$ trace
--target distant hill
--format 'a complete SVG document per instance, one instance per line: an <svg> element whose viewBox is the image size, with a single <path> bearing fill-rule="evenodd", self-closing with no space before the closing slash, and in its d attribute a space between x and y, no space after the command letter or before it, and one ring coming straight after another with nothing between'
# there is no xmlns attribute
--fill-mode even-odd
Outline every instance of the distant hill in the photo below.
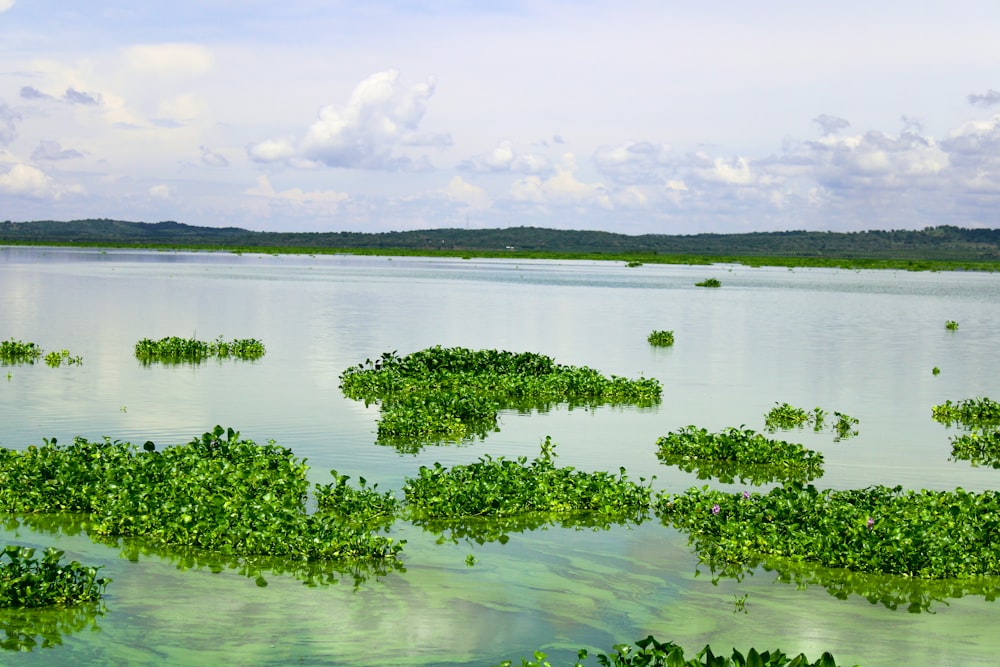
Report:
<svg viewBox="0 0 1000 667"><path fill-rule="evenodd" d="M967 229L950 226L929 227L918 231L905 230L849 232L824 232L798 231L679 235L627 235L608 232L521 227L498 229L444 229L375 233L343 232L313 233L257 232L235 227L198 227L172 221L153 223L94 219L66 221L0 222L0 244L72 244L155 247L201 247L230 249L347 250L382 250L570 254L622 256L687 255L728 257L851 258L897 260L930 260L972 262L1000 262L1000 229Z"/></svg>

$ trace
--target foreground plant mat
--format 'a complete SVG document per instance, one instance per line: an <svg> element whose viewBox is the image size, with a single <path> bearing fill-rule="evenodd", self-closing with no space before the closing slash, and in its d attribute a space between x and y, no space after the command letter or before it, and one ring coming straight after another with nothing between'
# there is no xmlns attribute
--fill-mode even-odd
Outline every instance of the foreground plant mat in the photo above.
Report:
<svg viewBox="0 0 1000 667"><path fill-rule="evenodd" d="M651 488L642 477L639 484L628 479L623 467L617 475L605 472L580 472L571 467L555 467L555 444L547 437L541 447L540 455L528 463L526 456L513 460L486 455L475 463L447 468L436 462L433 467L421 466L418 477L406 479L403 487L407 512L413 519L483 517L501 517L541 512L556 513L590 512L599 516L628 520L634 520L646 515L651 503Z"/></svg>
<svg viewBox="0 0 1000 667"><path fill-rule="evenodd" d="M221 335L213 341L203 341L193 338L167 337L157 340L145 338L137 342L134 349L136 358L146 366L153 363L170 364L192 363L196 364L208 358L248 360L257 360L265 355L266 349L261 341L254 339L234 339L226 342Z"/></svg>
<svg viewBox="0 0 1000 667"><path fill-rule="evenodd" d="M503 409L546 409L554 405L567 404L571 406L626 405L649 406L660 403L662 388L658 380L643 378L632 380L614 375L606 377L594 369L557 364L549 357L539 354L434 346L400 358L394 351L344 370L340 377L342 391L348 398L380 403L380 416L377 426L377 442L408 452L419 451L426 443L459 442L483 437L497 429L498 412Z"/></svg>
<svg viewBox="0 0 1000 667"><path fill-rule="evenodd" d="M716 433L692 425L677 430L657 440L657 456L663 463L676 466L685 471L697 473L700 479L716 478L725 483L734 483L737 479L742 483L758 485L779 481L809 481L822 475L823 456L799 444L769 439L751 429L728 428Z"/></svg>
<svg viewBox="0 0 1000 667"><path fill-rule="evenodd" d="M816 661L811 661L803 654L789 656L779 649L759 652L754 648L749 649L745 654L734 648L729 656L715 654L709 644L691 658L686 658L684 649L672 641L660 642L650 635L644 639L636 641L634 645L616 644L611 653L596 654L597 664L607 667L838 667L835 659L829 652L825 652ZM548 656L540 651L535 651L531 660L522 658L520 663L513 663L508 659L493 667L511 667L515 664L525 667L553 667L545 660ZM590 656L586 649L579 649L574 667L582 667Z"/></svg>
<svg viewBox="0 0 1000 667"><path fill-rule="evenodd" d="M875 486L864 489L840 491L818 490L811 485L794 484L775 488L766 493L730 493L694 487L682 494L662 493L654 508L662 522L687 532L701 561L717 566L752 563L769 555L861 572L930 579L963 578L1000 575L1000 491L905 491L900 487Z"/></svg>
<svg viewBox="0 0 1000 667"><path fill-rule="evenodd" d="M150 441L140 447L116 441L90 442L79 437L65 448L54 441L20 451L0 449L0 511L16 513L65 512L89 514L86 532L96 539L135 537L152 546L185 546L220 554L227 558L268 557L315 561L365 562L395 559L403 546L365 526L343 520L336 512L322 511L306 513L308 466L287 448L241 439L238 432L219 426L187 444L159 449Z"/></svg>

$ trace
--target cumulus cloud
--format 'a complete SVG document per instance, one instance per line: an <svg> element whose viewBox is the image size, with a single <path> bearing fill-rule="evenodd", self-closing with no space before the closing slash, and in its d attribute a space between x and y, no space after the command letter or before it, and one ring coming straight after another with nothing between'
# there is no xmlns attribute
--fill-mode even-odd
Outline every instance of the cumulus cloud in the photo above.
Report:
<svg viewBox="0 0 1000 667"><path fill-rule="evenodd" d="M548 172L552 169L548 159L543 156L529 153L525 154L517 153L511 141L499 141L497 146L491 151L464 161L459 165L459 169L479 173L494 173L503 172L537 174Z"/></svg>
<svg viewBox="0 0 1000 667"><path fill-rule="evenodd" d="M21 116L5 104L0 104L0 146L5 146L10 144L17 136L17 132L16 123L21 120Z"/></svg>
<svg viewBox="0 0 1000 667"><path fill-rule="evenodd" d="M65 92L62 99L69 104L94 105L99 105L101 99L99 94L95 94L79 91L69 86Z"/></svg>
<svg viewBox="0 0 1000 667"><path fill-rule="evenodd" d="M290 139L270 139L247 146L249 158L258 162L291 161L295 158L306 163L336 167L387 170L420 168L422 164L401 152L401 148L413 146L445 146L451 143L449 135L419 133L418 128L426 109L427 102L434 93L434 80L406 87L399 83L399 71L390 70L372 75L360 83L343 106L329 105L320 110L317 120L310 125L300 142Z"/></svg>
<svg viewBox="0 0 1000 667"><path fill-rule="evenodd" d="M203 145L199 147L201 152L201 161L203 165L215 167L225 167L229 165L228 159L220 153L214 152L206 146Z"/></svg>
<svg viewBox="0 0 1000 667"><path fill-rule="evenodd" d="M533 175L519 180L512 185L510 192L511 198L516 201L547 205L552 204L594 205L606 209L614 207L607 187L600 183L587 184L577 179L575 175L576 168L575 155L568 153L563 156L560 166L556 166L554 175L546 179Z"/></svg>
<svg viewBox="0 0 1000 667"><path fill-rule="evenodd" d="M31 159L37 161L53 161L80 158L84 157L82 152L72 149L63 149L59 142L51 140L41 140L31 155Z"/></svg>
<svg viewBox="0 0 1000 667"><path fill-rule="evenodd" d="M20 90L20 97L24 99L35 100L52 100L55 99L51 96L42 92L35 88L30 86L23 86Z"/></svg>
<svg viewBox="0 0 1000 667"><path fill-rule="evenodd" d="M490 200L486 192L483 188L467 182L459 176L454 176L443 191L443 192L448 199L462 203L474 209L482 209L488 207Z"/></svg>
<svg viewBox="0 0 1000 667"><path fill-rule="evenodd" d="M598 148L593 158L595 164L602 174L621 184L647 184L663 181L664 169L671 167L671 153L669 145L640 141Z"/></svg>
<svg viewBox="0 0 1000 667"><path fill-rule="evenodd" d="M214 64L214 57L209 49L201 45L184 43L166 43L162 44L138 45L124 50L125 61L130 68L139 72L158 75L174 75L187 76L203 74L211 70Z"/></svg>
<svg viewBox="0 0 1000 667"><path fill-rule="evenodd" d="M158 184L150 187L147 192L151 198L164 200L169 199L172 193L170 186L162 184Z"/></svg>
<svg viewBox="0 0 1000 667"><path fill-rule="evenodd" d="M980 94L969 94L967 97L968 102L972 105L987 108L1000 104L1000 91L989 89L986 93Z"/></svg>
<svg viewBox="0 0 1000 667"><path fill-rule="evenodd" d="M15 5L15 0L0 0L0 13L8 10Z"/></svg>
<svg viewBox="0 0 1000 667"><path fill-rule="evenodd" d="M823 135L827 135L834 134L850 126L850 123L846 119L826 114L822 114L812 119L813 122L819 125L822 131Z"/></svg>
<svg viewBox="0 0 1000 667"><path fill-rule="evenodd" d="M304 191L298 187L280 191L275 190L267 176L261 175L256 178L256 187L248 189L243 193L253 196L290 203L298 207L315 206L322 208L331 208L335 209L337 204L350 198L348 194L331 190L327 191Z"/></svg>
<svg viewBox="0 0 1000 667"><path fill-rule="evenodd" d="M80 186L61 187L49 176L39 169L29 165L19 163L14 165L5 173L0 173L0 193L39 199L46 198L58 199L65 193L82 193Z"/></svg>

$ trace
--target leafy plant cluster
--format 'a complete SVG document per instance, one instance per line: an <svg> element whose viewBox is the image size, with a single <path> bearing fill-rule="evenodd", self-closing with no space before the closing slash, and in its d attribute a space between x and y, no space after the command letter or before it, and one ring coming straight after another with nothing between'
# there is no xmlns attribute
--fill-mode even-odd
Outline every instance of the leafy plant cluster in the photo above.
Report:
<svg viewBox="0 0 1000 667"><path fill-rule="evenodd" d="M67 606L80 603L99 600L110 579L97 576L99 568L85 566L75 560L65 564L61 562L64 552L51 547L45 549L41 558L35 558L35 548L7 545L0 553L0 608L15 607Z"/></svg>
<svg viewBox="0 0 1000 667"><path fill-rule="evenodd" d="M1000 492L905 490L880 486L844 491L819 491L811 485L794 484L774 488L766 494L734 493L693 488L682 494L662 494L654 507L663 522L688 532L701 560L714 565L744 564L762 556L774 556L863 572L926 578L965 578L1000 574Z"/></svg>
<svg viewBox="0 0 1000 667"><path fill-rule="evenodd" d="M44 360L47 365L51 367L58 367L65 363L69 365L77 365L82 364L82 356L72 356L68 349L63 349L60 351L52 351L45 355Z"/></svg>
<svg viewBox="0 0 1000 667"><path fill-rule="evenodd" d="M618 644L613 647L613 652L597 654L596 658L599 665L606 667L838 667L834 657L825 651L819 659L811 661L803 654L792 657L779 650L759 652L753 647L745 655L734 648L730 656L718 655L707 645L693 657L686 658L682 647L670 641L660 642L650 635L644 639L636 641L634 646L627 644ZM544 652L534 651L533 660L522 659L519 667L551 667ZM574 667L583 667L583 661L588 659L590 653L585 649L580 649ZM508 659L493 667L510 667L514 664Z"/></svg>
<svg viewBox="0 0 1000 667"><path fill-rule="evenodd" d="M356 400L380 401L381 412L377 427L378 442L416 450L424 442L461 440L484 435L495 428L499 410L509 408L527 409L562 403L574 405L621 404L650 405L659 402L662 389L656 378L632 380L613 375L609 378L590 368L557 364L549 357L540 354L434 346L402 357L393 352L382 353L381 357L346 369L340 376L341 387L345 395Z"/></svg>
<svg viewBox="0 0 1000 667"><path fill-rule="evenodd" d="M407 478L404 485L405 502L409 511L416 517L425 518L489 516L500 517L540 512L557 513L587 512L616 517L632 517L645 514L650 506L651 487L629 481L623 467L617 476L606 472L582 472L570 467L555 467L554 443L547 437L539 456L528 463L525 456L514 460L484 456L475 463L447 468L436 462L433 467L421 466L417 478Z"/></svg>
<svg viewBox="0 0 1000 667"><path fill-rule="evenodd" d="M952 449L951 458L968 461L973 465L986 465L1000 469L1000 404L984 396L955 402L948 400L943 404L932 407L932 417L947 426L958 425L969 430L969 432L951 439Z"/></svg>
<svg viewBox="0 0 1000 667"><path fill-rule="evenodd" d="M818 406L809 411L791 405L786 402L775 405L765 416L765 426L768 431L773 432L780 429L802 428L810 424L815 432L822 431L826 423L827 412ZM835 434L834 440L837 441L858 434L856 427L859 423L858 419L835 410L833 414L835 420L831 428Z"/></svg>
<svg viewBox="0 0 1000 667"><path fill-rule="evenodd" d="M33 363L42 355L42 350L38 345L33 342L25 342L11 338L9 341L0 341L0 361L7 364Z"/></svg>
<svg viewBox="0 0 1000 667"><path fill-rule="evenodd" d="M339 519L336 501L326 502L326 511L306 513L307 466L288 450L271 443L262 446L239 437L239 433L220 426L185 445L158 449L149 441L141 448L115 441L89 442L79 437L66 448L53 441L21 451L0 449L0 511L23 513L40 512L81 512L93 515L87 531L98 538L140 537L150 545L185 545L230 556L270 556L305 560L350 559L367 560L393 558L402 547L389 538Z"/></svg>
<svg viewBox="0 0 1000 667"><path fill-rule="evenodd" d="M647 338L647 340L651 345L658 346L672 346L674 343L674 332L672 331L663 330L663 331L652 331Z"/></svg>
<svg viewBox="0 0 1000 667"><path fill-rule="evenodd" d="M718 477L722 482L731 483L738 477L742 482L760 484L775 481L808 481L822 475L823 456L796 443L769 439L751 429L728 428L716 433L692 425L677 430L657 440L657 458L669 465L675 465L688 472L697 472L701 478Z"/></svg>
<svg viewBox="0 0 1000 667"><path fill-rule="evenodd" d="M945 328L950 331L957 331L959 327L958 322L953 320L948 320L945 324Z"/></svg>
<svg viewBox="0 0 1000 667"><path fill-rule="evenodd" d="M937 421L947 426L958 425L968 428L996 427L1000 425L1000 403L985 396L953 402L949 399L943 404L932 406L932 418Z"/></svg>
<svg viewBox="0 0 1000 667"><path fill-rule="evenodd" d="M264 356L265 350L263 343L255 339L234 339L226 342L221 335L215 341L203 341L193 338L184 338L173 336L155 340L144 338L135 344L135 355L143 364L160 363L168 364L185 363L198 363L209 358L233 358L241 360L256 360Z"/></svg>
<svg viewBox="0 0 1000 667"><path fill-rule="evenodd" d="M713 277L714 278L709 278L699 282L695 283L696 286L705 287L709 287L714 288L721 287L721 283L718 279Z"/></svg>

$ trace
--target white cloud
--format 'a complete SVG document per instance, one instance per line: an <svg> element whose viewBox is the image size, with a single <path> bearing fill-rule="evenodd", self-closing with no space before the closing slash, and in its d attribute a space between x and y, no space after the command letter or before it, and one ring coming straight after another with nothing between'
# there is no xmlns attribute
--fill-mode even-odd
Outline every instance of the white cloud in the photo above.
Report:
<svg viewBox="0 0 1000 667"><path fill-rule="evenodd" d="M16 0L0 0L0 13L8 10L14 6Z"/></svg>
<svg viewBox="0 0 1000 667"><path fill-rule="evenodd" d="M160 76L167 75L189 76L205 74L214 66L214 58L210 49L198 44L176 43L133 45L124 50L125 61L129 68L143 74Z"/></svg>
<svg viewBox="0 0 1000 667"><path fill-rule="evenodd" d="M426 104L434 92L434 79L405 88L399 82L399 72L394 69L374 74L357 85L344 106L328 105L320 110L318 119L311 124L300 142L287 139L270 139L248 146L250 159L260 162L287 161L295 157L312 164L322 164L327 166L379 170L392 170L422 167L425 162L411 158L400 149L411 146L446 146L452 141L447 135L418 133L418 128L426 109Z"/></svg>
<svg viewBox="0 0 1000 667"><path fill-rule="evenodd" d="M165 200L171 198L172 190L169 186L162 184L152 186L148 189L148 193L152 198Z"/></svg>
<svg viewBox="0 0 1000 667"><path fill-rule="evenodd" d="M256 187L245 190L244 193L252 196L289 203L297 207L317 207L329 210L336 210L336 205L349 199L349 194L332 190L320 191L304 191L299 188L292 188L280 191L275 190L267 176L261 175L256 178Z"/></svg>
<svg viewBox="0 0 1000 667"><path fill-rule="evenodd" d="M497 143L496 147L490 152L476 156L461 163L459 169L480 173L500 173L507 172L516 173L539 174L551 171L551 166L548 159L544 156L530 153L518 153L511 141L504 140Z"/></svg>
<svg viewBox="0 0 1000 667"><path fill-rule="evenodd" d="M64 194L70 193L75 194L82 192L82 188L78 185L62 188L49 176L35 167L21 163L12 166L8 172L0 175L0 192L16 196L23 196L40 199L45 198L58 199Z"/></svg>
<svg viewBox="0 0 1000 667"><path fill-rule="evenodd" d="M0 104L0 146L5 146L10 144L17 135L16 123L21 120L21 116L5 104Z"/></svg>
<svg viewBox="0 0 1000 667"><path fill-rule="evenodd" d="M443 191L447 198L464 204L474 209L483 209L489 206L490 200L486 192L483 188L467 182L459 176L454 176Z"/></svg>
<svg viewBox="0 0 1000 667"><path fill-rule="evenodd" d="M588 184L578 180L574 174L576 167L575 157L570 152L563 156L561 164L556 167L554 175L544 180L535 175L518 180L511 186L510 195L515 201L529 202L539 204L552 204L595 205L605 209L613 208L611 198L606 187L601 183Z"/></svg>
<svg viewBox="0 0 1000 667"><path fill-rule="evenodd" d="M31 159L37 161L46 161L72 159L83 158L84 154L74 149L63 149L59 142L50 140L41 140L36 148L31 155Z"/></svg>
<svg viewBox="0 0 1000 667"><path fill-rule="evenodd" d="M616 182L624 184L646 184L662 181L665 172L673 168L671 161L671 149L668 145L643 141L598 147L593 159L600 172Z"/></svg>

